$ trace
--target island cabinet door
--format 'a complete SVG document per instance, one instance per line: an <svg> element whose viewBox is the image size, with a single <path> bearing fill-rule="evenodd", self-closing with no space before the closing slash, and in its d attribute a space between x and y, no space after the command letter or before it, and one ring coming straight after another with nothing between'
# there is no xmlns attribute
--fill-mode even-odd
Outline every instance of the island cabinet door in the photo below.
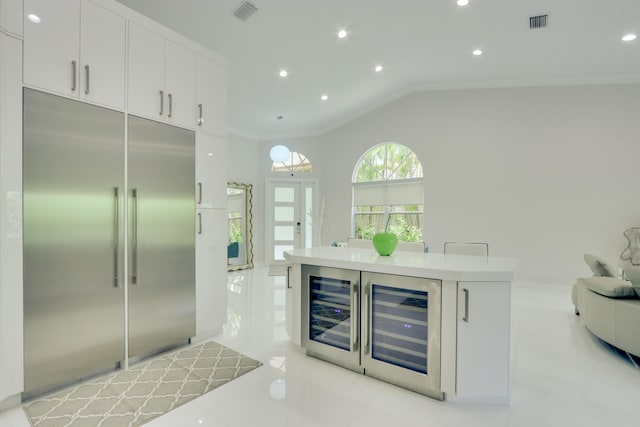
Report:
<svg viewBox="0 0 640 427"><path fill-rule="evenodd" d="M440 346L441 284L439 280L362 272L362 345L362 363L366 374L442 400L444 398L440 385Z"/></svg>
<svg viewBox="0 0 640 427"><path fill-rule="evenodd" d="M302 298L303 304L302 317L302 344L308 354L331 362L352 370L362 373L363 371L360 365L360 341L359 337L360 321L359 311L360 297L360 272L356 271L306 265L302 265Z"/></svg>

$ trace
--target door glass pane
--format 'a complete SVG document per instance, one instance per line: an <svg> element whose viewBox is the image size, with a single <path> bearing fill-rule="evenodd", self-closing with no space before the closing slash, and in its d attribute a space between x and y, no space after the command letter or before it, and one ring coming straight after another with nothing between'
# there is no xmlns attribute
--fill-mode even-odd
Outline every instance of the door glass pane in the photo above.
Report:
<svg viewBox="0 0 640 427"><path fill-rule="evenodd" d="M277 260L284 260L284 251L291 251L295 248L294 247L293 245L274 245L274 259Z"/></svg>
<svg viewBox="0 0 640 427"><path fill-rule="evenodd" d="M309 339L345 350L350 352L351 306L350 281L314 276L310 276L310 308Z"/></svg>
<svg viewBox="0 0 640 427"><path fill-rule="evenodd" d="M372 284L372 330L371 334L372 348L372 357L378 360L415 371L427 374L428 303L428 292L415 291Z"/></svg>
<svg viewBox="0 0 640 427"><path fill-rule="evenodd" d="M294 219L294 207L287 207L278 206L274 207L274 220L277 221L293 221Z"/></svg>
<svg viewBox="0 0 640 427"><path fill-rule="evenodd" d="M293 203L295 199L294 188L284 187L276 187L274 190L274 202L288 202Z"/></svg>
<svg viewBox="0 0 640 427"><path fill-rule="evenodd" d="M294 226L274 226L274 240L279 241L289 241L294 240Z"/></svg>

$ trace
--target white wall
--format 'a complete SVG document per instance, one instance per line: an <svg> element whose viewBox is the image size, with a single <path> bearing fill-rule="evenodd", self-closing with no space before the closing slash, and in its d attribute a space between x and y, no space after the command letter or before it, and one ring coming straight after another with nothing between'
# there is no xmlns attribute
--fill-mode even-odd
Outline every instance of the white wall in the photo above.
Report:
<svg viewBox="0 0 640 427"><path fill-rule="evenodd" d="M610 85L604 86L541 87L417 92L320 136L284 141L291 149L306 154L312 160L326 208L323 229L323 244L350 236L351 194L350 184L354 166L362 154L372 146L384 142L395 142L406 145L415 151L422 163L425 175L424 237L432 252L441 252L444 240L488 241L492 255L520 258L517 278L571 283L577 276L591 274L582 259L583 253L595 253L618 265L625 265L618 257L628 242L621 233L630 226L640 226L639 169L636 165L640 157L640 85ZM262 142L260 157L268 158L268 143Z"/></svg>
<svg viewBox="0 0 640 427"><path fill-rule="evenodd" d="M229 182L239 182L253 185L252 192L252 200L253 246L254 262L264 262L264 165L260 160L261 148L262 144L253 140L235 135L229 135L228 142L228 158L227 173Z"/></svg>

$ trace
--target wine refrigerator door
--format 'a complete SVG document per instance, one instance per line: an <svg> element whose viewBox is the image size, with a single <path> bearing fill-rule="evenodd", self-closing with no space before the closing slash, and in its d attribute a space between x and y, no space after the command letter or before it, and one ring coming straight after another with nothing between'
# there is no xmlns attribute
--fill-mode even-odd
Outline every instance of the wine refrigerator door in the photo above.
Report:
<svg viewBox="0 0 640 427"><path fill-rule="evenodd" d="M362 324L361 328L362 346L362 363L366 374L441 400L444 398L440 385L440 350L441 282L437 280L362 272Z"/></svg>
<svg viewBox="0 0 640 427"><path fill-rule="evenodd" d="M363 372L360 362L360 342L359 338L360 324L360 314L359 310L360 298L360 271L306 265L302 265L302 298L303 303L302 324L302 344L308 355L322 359L361 373Z"/></svg>

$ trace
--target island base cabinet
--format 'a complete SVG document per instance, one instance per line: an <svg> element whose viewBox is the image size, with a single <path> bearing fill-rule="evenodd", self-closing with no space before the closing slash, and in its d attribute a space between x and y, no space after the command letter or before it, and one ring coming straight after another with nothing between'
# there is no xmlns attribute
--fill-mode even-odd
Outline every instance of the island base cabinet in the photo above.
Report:
<svg viewBox="0 0 640 427"><path fill-rule="evenodd" d="M510 391L510 282L458 282L456 391L450 400L458 399L463 400L483 401L495 403L508 403Z"/></svg>

